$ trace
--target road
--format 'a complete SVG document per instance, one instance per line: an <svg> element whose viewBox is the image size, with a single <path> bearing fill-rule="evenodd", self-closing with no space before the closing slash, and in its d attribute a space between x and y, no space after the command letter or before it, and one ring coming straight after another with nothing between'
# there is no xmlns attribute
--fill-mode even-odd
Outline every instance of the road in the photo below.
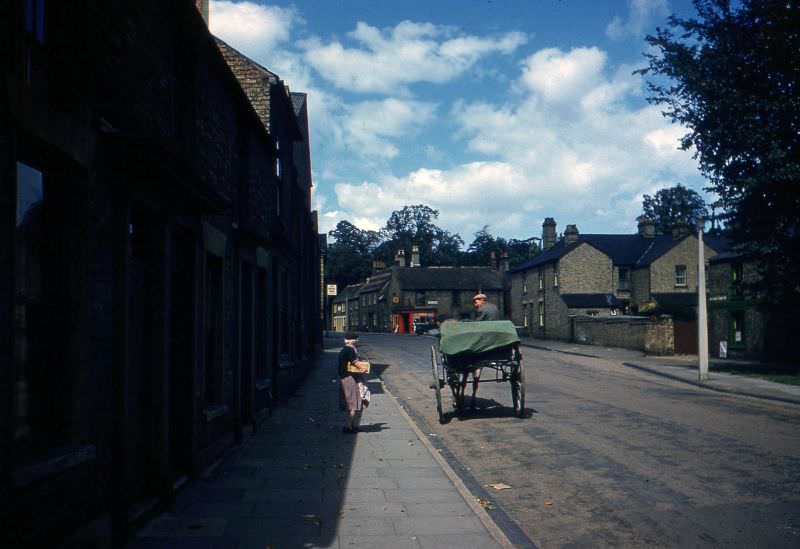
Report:
<svg viewBox="0 0 800 549"><path fill-rule="evenodd" d="M376 335L361 336L361 350L369 357L391 391L477 495L490 501L501 526L520 530L539 547L800 547L800 410L798 406L717 393L632 369L608 360L524 348L528 415L521 420L513 416L509 383L481 383L475 413L456 414L448 423L440 425L435 414L430 357L431 337ZM494 490L491 483L506 483L510 489Z"/></svg>

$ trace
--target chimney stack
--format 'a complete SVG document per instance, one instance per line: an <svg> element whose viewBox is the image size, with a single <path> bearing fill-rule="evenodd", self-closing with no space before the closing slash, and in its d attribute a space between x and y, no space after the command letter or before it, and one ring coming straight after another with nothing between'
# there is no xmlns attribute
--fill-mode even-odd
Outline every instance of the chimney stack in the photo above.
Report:
<svg viewBox="0 0 800 549"><path fill-rule="evenodd" d="M500 272L505 272L509 271L509 256L508 252L503 251L500 256L500 261L499 268Z"/></svg>
<svg viewBox="0 0 800 549"><path fill-rule="evenodd" d="M689 226L685 219L681 218L678 218L672 228L672 235L673 241L689 235L690 231Z"/></svg>
<svg viewBox="0 0 800 549"><path fill-rule="evenodd" d="M647 238L655 238L655 220L651 217L643 215L638 218L638 235Z"/></svg>
<svg viewBox="0 0 800 549"><path fill-rule="evenodd" d="M417 245L413 245L415 246L412 246L412 252L411 267L417 267L421 266L420 261L419 247Z"/></svg>
<svg viewBox="0 0 800 549"><path fill-rule="evenodd" d="M395 261L399 267L405 267L405 250L401 248L396 251L395 257Z"/></svg>
<svg viewBox="0 0 800 549"><path fill-rule="evenodd" d="M542 234L542 246L543 250L547 250L555 244L556 240L556 223L554 219L550 217L544 219L545 220L542 226L543 227Z"/></svg>
<svg viewBox="0 0 800 549"><path fill-rule="evenodd" d="M567 245L571 244L578 241L579 236L579 232L575 224L567 224L564 234L564 240Z"/></svg>

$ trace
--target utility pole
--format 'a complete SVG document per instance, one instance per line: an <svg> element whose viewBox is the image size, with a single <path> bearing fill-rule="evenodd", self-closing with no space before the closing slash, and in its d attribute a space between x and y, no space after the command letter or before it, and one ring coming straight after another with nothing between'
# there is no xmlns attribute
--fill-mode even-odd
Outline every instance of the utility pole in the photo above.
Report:
<svg viewBox="0 0 800 549"><path fill-rule="evenodd" d="M700 382L708 380L708 328L705 277L704 243L703 238L703 230L705 221L701 215L696 218L698 230L698 283L697 287L698 291L698 373Z"/></svg>

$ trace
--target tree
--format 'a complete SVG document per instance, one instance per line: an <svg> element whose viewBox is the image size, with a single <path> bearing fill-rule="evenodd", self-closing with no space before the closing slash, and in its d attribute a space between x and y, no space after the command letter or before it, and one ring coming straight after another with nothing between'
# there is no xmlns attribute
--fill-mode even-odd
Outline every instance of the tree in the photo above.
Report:
<svg viewBox="0 0 800 549"><path fill-rule="evenodd" d="M526 261L538 255L541 251L539 244L536 241L536 237L523 240L515 239L509 239L507 245L509 257L510 268L514 268L520 265Z"/></svg>
<svg viewBox="0 0 800 549"><path fill-rule="evenodd" d="M757 259L762 268L763 291L772 302L796 313L800 298L800 130L800 8L795 0L741 0L734 9L728 0L694 0L697 18L685 19L670 17L667 28L646 39L654 51L645 55L649 66L639 72L648 76L649 102L666 107L664 115L689 129L681 142L682 149L694 150L701 172L709 179L709 187L720 199L713 205L719 208L729 233L739 249Z"/></svg>
<svg viewBox="0 0 800 549"><path fill-rule="evenodd" d="M342 287L361 281L371 273L370 260L380 240L380 235L377 231L362 230L345 220L339 222L334 230L329 233L334 242L329 244L326 259L326 278Z"/></svg>
<svg viewBox="0 0 800 549"><path fill-rule="evenodd" d="M667 233L680 220L684 221L695 231L697 230L696 219L698 215L702 215L704 219L708 217L708 212L705 202L696 191L678 184L674 187L662 189L656 192L655 196L644 195L642 203L643 215L650 217L655 221L656 232Z"/></svg>
<svg viewBox="0 0 800 549"><path fill-rule="evenodd" d="M399 249L404 249L407 259L411 257L411 249L414 245L418 246L420 253L420 262L424 265L450 265L459 263L461 253L460 249L463 245L463 241L459 235L451 233L439 227L435 223L439 216L439 212L425 205L419 205L405 206L400 210L393 211L382 231L385 240L376 252L379 258L389 263L393 260L395 252Z"/></svg>

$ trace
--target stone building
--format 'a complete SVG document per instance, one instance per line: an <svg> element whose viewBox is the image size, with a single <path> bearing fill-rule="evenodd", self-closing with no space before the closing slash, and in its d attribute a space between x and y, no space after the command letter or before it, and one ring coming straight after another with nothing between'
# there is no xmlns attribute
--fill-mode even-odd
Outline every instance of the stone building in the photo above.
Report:
<svg viewBox="0 0 800 549"><path fill-rule="evenodd" d="M470 318L474 312L472 297L479 292L486 293L489 301L495 304L502 313L506 308L503 280L508 261L499 261L497 267L419 267L418 253L413 252L410 266L405 266L405 257L400 249L396 257L396 265L374 272L364 283L347 287L332 305L332 318L346 310L349 318L348 329L364 331L411 333L415 323L432 321L441 316L458 319Z"/></svg>
<svg viewBox="0 0 800 549"><path fill-rule="evenodd" d="M358 293L363 283L347 286L339 292L337 296L333 299L331 307L332 329L337 332L346 332L352 330L358 330L360 325L358 320L359 314L359 302Z"/></svg>
<svg viewBox="0 0 800 549"><path fill-rule="evenodd" d="M116 543L124 540L130 527L192 477L219 459L223 451L267 418L269 407L299 381L321 343L318 234L310 203L311 181L305 95L290 93L280 79L215 40L192 2L143 0L48 2L14 0L0 4L0 30L7 53L0 57L0 418L0 546L47 546L92 518L109 511ZM251 84L248 70L264 77Z"/></svg>
<svg viewBox="0 0 800 549"><path fill-rule="evenodd" d="M562 238L557 238L555 221L548 217L543 224L543 252L510 272L510 296L512 320L530 336L574 341L576 337L574 318L579 317L615 317L627 313L668 314L677 318L694 320L696 302L697 238L681 223L669 234L656 234L652 219L640 218L637 234L580 234L575 225L567 225ZM707 238L705 253L708 259L726 247L725 241ZM681 330L674 344L691 346L692 333L696 349L696 328Z"/></svg>

